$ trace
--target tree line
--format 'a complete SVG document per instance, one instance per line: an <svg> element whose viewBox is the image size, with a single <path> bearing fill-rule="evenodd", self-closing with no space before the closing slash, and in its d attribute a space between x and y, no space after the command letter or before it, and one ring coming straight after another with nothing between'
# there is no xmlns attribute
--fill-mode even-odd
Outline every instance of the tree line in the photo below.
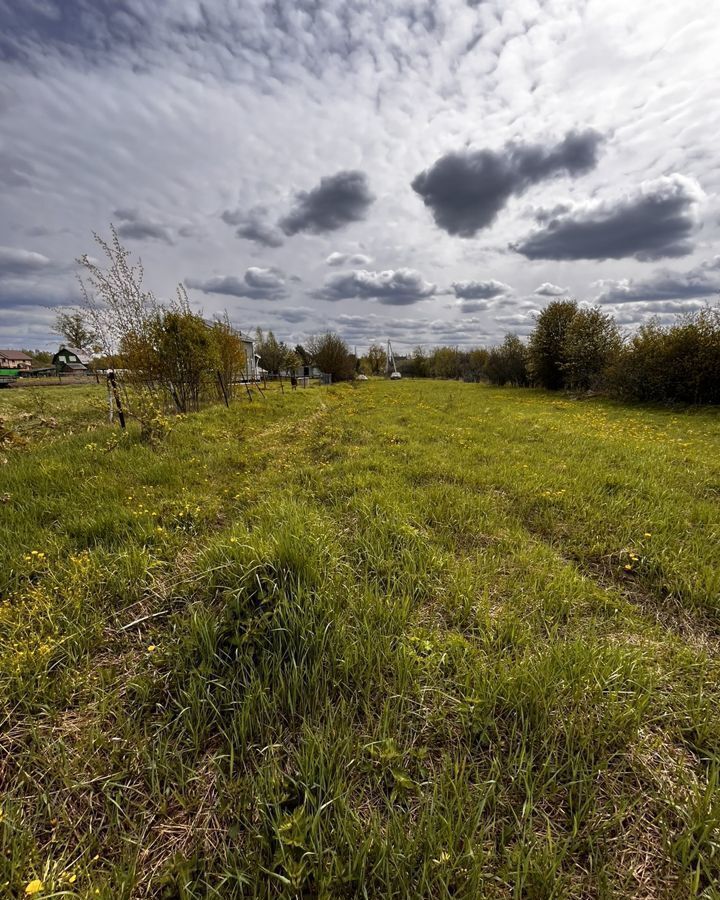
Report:
<svg viewBox="0 0 720 900"><path fill-rule="evenodd" d="M443 345L428 352L417 346L408 357L397 359L398 368L404 376L460 379L468 381L486 380L495 385L530 386L579 392L601 392L627 400L705 404L720 402L720 306L710 306L679 316L673 324L662 325L656 318L644 323L633 336L625 338L614 318L597 307L583 307L573 300L556 300L536 316L534 328L526 341L509 333L498 347L465 349ZM360 361L361 366L375 374L383 370L384 362L377 362L379 346L374 344Z"/></svg>

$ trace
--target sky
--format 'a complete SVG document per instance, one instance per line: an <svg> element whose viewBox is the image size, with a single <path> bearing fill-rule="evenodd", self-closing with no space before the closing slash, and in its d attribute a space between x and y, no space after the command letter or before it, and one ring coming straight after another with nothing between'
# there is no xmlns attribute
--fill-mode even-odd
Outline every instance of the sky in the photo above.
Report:
<svg viewBox="0 0 720 900"><path fill-rule="evenodd" d="M628 332L655 314L664 322L720 298L720 19L716 5L703 0L328 0L0 0L0 347L56 347L52 326L58 311L79 302L77 257L97 254L93 232L108 236L111 224L145 269L145 283L160 299L172 297L179 281L186 285L193 307L208 317L224 311L244 331L267 327L292 345L331 328L361 352L372 342L390 339L399 354L419 345L489 346L508 332L528 335L536 313L555 298L568 296L611 312Z"/></svg>

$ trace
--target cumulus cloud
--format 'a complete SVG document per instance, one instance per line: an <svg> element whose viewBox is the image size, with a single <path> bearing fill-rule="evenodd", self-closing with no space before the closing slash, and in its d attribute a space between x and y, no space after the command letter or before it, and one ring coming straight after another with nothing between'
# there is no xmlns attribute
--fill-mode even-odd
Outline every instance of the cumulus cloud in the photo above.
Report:
<svg viewBox="0 0 720 900"><path fill-rule="evenodd" d="M363 299L374 300L385 305L410 305L431 297L437 290L436 285L425 281L418 271L406 267L395 270L374 271L358 270L334 274L328 277L319 295L323 299L335 301L346 299Z"/></svg>
<svg viewBox="0 0 720 900"><path fill-rule="evenodd" d="M495 298L512 292L511 286L498 280L492 279L488 280L475 281L471 280L453 282L452 287L457 298L470 300L489 299Z"/></svg>
<svg viewBox="0 0 720 900"><path fill-rule="evenodd" d="M143 215L136 209L119 208L113 211L114 217L121 221L116 230L119 236L126 239L145 240L158 240L172 245L173 241L169 228L150 219Z"/></svg>
<svg viewBox="0 0 720 900"><path fill-rule="evenodd" d="M600 280L593 285L601 290L594 301L601 304L616 304L655 301L678 301L686 299L704 298L708 299L720 293L720 254L684 272L679 272L664 268L656 270L649 278L640 279Z"/></svg>
<svg viewBox="0 0 720 900"><path fill-rule="evenodd" d="M345 265L365 266L373 262L370 256L360 253L349 254L335 251L326 258L326 264L333 267Z"/></svg>
<svg viewBox="0 0 720 900"><path fill-rule="evenodd" d="M198 289L207 294L219 294L252 299L273 300L283 299L288 296L285 278L279 270L270 268L254 267L249 267L242 277L234 276L215 276L205 280L189 278L185 280L185 284L190 288Z"/></svg>
<svg viewBox="0 0 720 900"><path fill-rule="evenodd" d="M360 171L340 171L334 175L321 178L320 183L310 191L303 191L296 193L294 207L278 224L285 234L290 235L305 231L317 234L336 230L350 223L362 220L374 199L369 187L366 175Z"/></svg>
<svg viewBox="0 0 720 900"><path fill-rule="evenodd" d="M561 174L576 176L590 171L596 164L601 137L595 130L572 131L560 142L551 146L513 142L496 151L487 149L454 151L442 156L429 168L418 174L410 185L431 211L437 225L452 235L470 237L492 224L498 214L512 196L520 194L533 185Z"/></svg>
<svg viewBox="0 0 720 900"><path fill-rule="evenodd" d="M279 229L268 222L268 211L266 207L260 205L254 207L247 211L239 209L235 210L227 210L223 212L221 218L228 224L236 227L236 237L252 241L266 247L277 248L284 243L283 236Z"/></svg>
<svg viewBox="0 0 720 900"><path fill-rule="evenodd" d="M37 272L51 265L51 260L42 254L24 249L4 246L0 246L0 277Z"/></svg>
<svg viewBox="0 0 720 900"><path fill-rule="evenodd" d="M542 296L551 296L549 297L563 296L568 294L568 289L549 282L544 282L534 290L534 294Z"/></svg>
<svg viewBox="0 0 720 900"><path fill-rule="evenodd" d="M676 173L644 182L635 190L610 200L591 200L562 206L551 215L542 212L539 219L542 227L510 247L530 259L598 259L634 257L641 261L686 255L693 250L691 236L698 222L699 207L705 193L694 179Z"/></svg>

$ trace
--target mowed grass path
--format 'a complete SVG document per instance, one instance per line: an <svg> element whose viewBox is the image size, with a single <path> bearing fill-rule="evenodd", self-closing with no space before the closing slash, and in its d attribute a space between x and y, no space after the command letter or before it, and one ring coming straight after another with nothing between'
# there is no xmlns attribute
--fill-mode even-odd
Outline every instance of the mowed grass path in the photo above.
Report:
<svg viewBox="0 0 720 900"><path fill-rule="evenodd" d="M720 420L717 411L670 412L451 382L374 382L247 399L180 420L164 445L154 450L103 425L102 388L4 392L0 416L29 443L0 450L0 896L20 897L36 878L44 896L121 898L338 897L716 897L720 871Z"/></svg>

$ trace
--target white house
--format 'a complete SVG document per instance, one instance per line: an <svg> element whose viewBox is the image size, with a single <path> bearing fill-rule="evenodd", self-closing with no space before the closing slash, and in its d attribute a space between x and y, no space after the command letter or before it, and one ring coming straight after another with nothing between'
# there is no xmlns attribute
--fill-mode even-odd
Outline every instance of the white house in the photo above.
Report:
<svg viewBox="0 0 720 900"><path fill-rule="evenodd" d="M259 373L259 366L258 362L259 358L255 352L255 342L250 336L240 331L239 334L245 353L245 368L242 377L246 380L253 381L257 380Z"/></svg>

